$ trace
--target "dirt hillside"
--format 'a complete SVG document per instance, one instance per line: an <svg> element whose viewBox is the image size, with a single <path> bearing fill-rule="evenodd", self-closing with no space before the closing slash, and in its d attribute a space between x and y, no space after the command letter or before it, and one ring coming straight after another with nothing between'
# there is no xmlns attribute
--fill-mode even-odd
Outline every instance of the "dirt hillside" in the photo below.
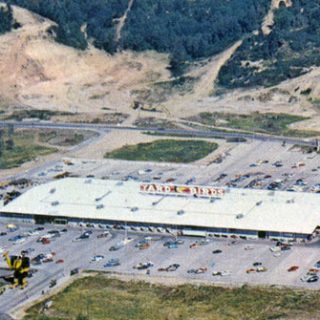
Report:
<svg viewBox="0 0 320 320"><path fill-rule="evenodd" d="M124 52L111 56L106 53L91 47L83 52L74 49L57 43L48 35L47 30L53 23L48 20L39 17L23 9L14 7L15 19L21 23L23 27L0 37L0 95L7 101L11 101L14 105L28 106L36 108L49 108L57 110L65 110L75 112L85 112L89 111L96 112L109 109L121 111L126 110L131 102L131 94L137 87L141 89L151 80L167 80L170 74L166 69L168 63L167 56L149 52L138 54L130 52Z"/></svg>
<svg viewBox="0 0 320 320"><path fill-rule="evenodd" d="M175 119L194 115L204 111L225 111L234 113L267 112L281 112L308 116L312 119L299 124L299 128L312 129L319 129L320 107L318 106L320 95L320 68L315 68L308 74L283 83L275 88L243 90L237 90L210 96L210 92L219 70L238 47L240 42L235 43L226 52L191 67L188 74L194 81L191 87L180 91L172 90L165 93L161 91L157 93L162 99L158 106L161 112L154 112L131 109L134 101L144 99L143 93L151 99L156 84L167 83L170 79L170 74L167 68L169 60L167 55L153 52L136 53L125 51L112 56L103 51L91 47L87 50L81 51L56 43L47 31L54 23L20 8L14 7L14 18L22 24L21 28L0 36L0 107L49 109L65 111L95 113L121 112L131 115L126 121L126 125L132 123L137 117L146 116ZM275 8L278 1L273 1Z"/></svg>

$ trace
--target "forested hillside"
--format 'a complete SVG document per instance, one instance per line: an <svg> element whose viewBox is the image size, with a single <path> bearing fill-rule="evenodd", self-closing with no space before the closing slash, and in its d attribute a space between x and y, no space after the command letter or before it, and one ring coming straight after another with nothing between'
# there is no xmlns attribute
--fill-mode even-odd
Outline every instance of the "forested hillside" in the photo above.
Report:
<svg viewBox="0 0 320 320"><path fill-rule="evenodd" d="M112 53L119 49L129 49L140 51L151 49L170 54L172 70L178 71L184 62L211 56L224 50L240 38L258 28L270 4L270 0L199 0L195 1L185 0L141 0L135 1L127 17L119 44L115 40L115 27L118 22L118 18L123 15L128 5L128 0L84 0L80 1L72 0L68 1L62 0L10 0L10 2L31 10L54 21L59 25L54 30L59 42L81 49L86 49L89 40L97 47ZM83 30L82 26L86 26L87 38Z"/></svg>
<svg viewBox="0 0 320 320"><path fill-rule="evenodd" d="M275 22L272 31L269 35L265 36L261 33L247 38L235 54L221 70L219 77L219 84L224 87L231 88L275 85L284 80L292 78L308 72L312 66L320 66L320 0L294 0L291 7L281 6L275 13Z"/></svg>
<svg viewBox="0 0 320 320"><path fill-rule="evenodd" d="M110 53L128 49L135 51L153 50L169 54L171 71L173 75L181 74L191 62L214 56L224 51L239 40L243 40L242 44L220 70L217 83L220 87L231 89L240 87L271 86L287 79L293 78L308 72L312 66L320 66L320 0L295 0L287 7L280 0L280 8L274 10L274 22L271 32L267 34L261 31L261 25L271 5L271 0L132 0L132 7L127 11L130 0L6 0L7 3L19 5L52 20L58 24L49 30L58 42L83 50L87 48L89 43ZM0 33L10 30L12 23L12 14L10 9L0 9ZM116 36L116 31L120 20L124 24ZM126 19L120 19L125 15Z"/></svg>
<svg viewBox="0 0 320 320"><path fill-rule="evenodd" d="M6 32L11 30L13 22L13 18L12 11L11 7L8 5L4 7L0 7L0 34L2 34Z"/></svg>
<svg viewBox="0 0 320 320"><path fill-rule="evenodd" d="M139 51L149 49L154 49L160 52L167 52L171 54L172 63L172 67L177 67L183 62L205 57L209 57L222 51L246 34L258 28L263 18L267 11L270 1L266 0L232 0L228 1L222 0L202 0L198 1L180 0L138 0L133 6L124 29L121 46L126 49L131 49Z"/></svg>
<svg viewBox="0 0 320 320"><path fill-rule="evenodd" d="M85 24L88 37L92 38L95 45L108 51L113 52L114 29L115 19L123 15L128 3L128 0L80 0L82 1L72 0L68 1L62 0L8 0L7 3L15 4L39 14L56 22L58 27L54 29L57 36L56 40L64 44L80 49L85 49L87 46L87 41L84 32L81 31L81 27Z"/></svg>

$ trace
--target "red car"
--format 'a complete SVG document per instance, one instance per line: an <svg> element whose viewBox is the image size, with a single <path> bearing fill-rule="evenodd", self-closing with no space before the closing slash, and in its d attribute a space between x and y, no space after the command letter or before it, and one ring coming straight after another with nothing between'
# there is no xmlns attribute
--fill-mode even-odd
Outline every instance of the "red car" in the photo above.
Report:
<svg viewBox="0 0 320 320"><path fill-rule="evenodd" d="M62 259L60 259L56 261L56 264L59 264L64 263L64 260Z"/></svg>
<svg viewBox="0 0 320 320"><path fill-rule="evenodd" d="M47 238L43 238L41 241L42 244L50 244L50 240Z"/></svg>
<svg viewBox="0 0 320 320"><path fill-rule="evenodd" d="M289 272L293 272L298 270L299 268L299 266L291 266L290 269L289 267L287 271Z"/></svg>

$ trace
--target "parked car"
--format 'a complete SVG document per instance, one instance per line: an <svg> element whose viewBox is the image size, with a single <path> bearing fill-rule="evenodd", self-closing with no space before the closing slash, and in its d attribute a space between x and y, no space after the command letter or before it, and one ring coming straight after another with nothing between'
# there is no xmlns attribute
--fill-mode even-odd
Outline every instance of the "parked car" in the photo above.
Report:
<svg viewBox="0 0 320 320"><path fill-rule="evenodd" d="M46 238L42 238L41 243L45 245L46 244L50 244L51 243L50 239Z"/></svg>
<svg viewBox="0 0 320 320"><path fill-rule="evenodd" d="M120 263L119 259L111 259L103 266L106 267L115 267L120 265Z"/></svg>
<svg viewBox="0 0 320 320"><path fill-rule="evenodd" d="M296 265L290 267L286 270L289 272L293 272L298 270L299 268L299 266L294 266Z"/></svg>
<svg viewBox="0 0 320 320"><path fill-rule="evenodd" d="M53 235L55 237L60 237L60 231L58 230L50 230L46 233Z"/></svg>
<svg viewBox="0 0 320 320"><path fill-rule="evenodd" d="M60 264L64 263L64 260L62 259L60 259L56 261L56 264Z"/></svg>
<svg viewBox="0 0 320 320"><path fill-rule="evenodd" d="M70 271L70 276L78 274L80 271L80 269L79 268L75 268Z"/></svg>
<svg viewBox="0 0 320 320"><path fill-rule="evenodd" d="M103 238L104 238L108 237L109 233L110 232L106 231L98 235L97 236L98 239Z"/></svg>
<svg viewBox="0 0 320 320"><path fill-rule="evenodd" d="M187 273L192 274L201 274L207 272L207 268L199 267L201 268L195 269L189 269L187 272Z"/></svg>
<svg viewBox="0 0 320 320"><path fill-rule="evenodd" d="M306 282L310 283L313 282L317 282L319 279L320 278L316 275L312 275L314 276L309 276L311 277L307 278Z"/></svg>
<svg viewBox="0 0 320 320"><path fill-rule="evenodd" d="M16 239L13 243L14 244L20 244L26 241L27 238L22 236L20 236L20 237Z"/></svg>
<svg viewBox="0 0 320 320"><path fill-rule="evenodd" d="M275 253L276 252L280 252L281 250L280 246L272 246L274 247L270 247L270 251Z"/></svg>
<svg viewBox="0 0 320 320"><path fill-rule="evenodd" d="M212 274L212 276L230 276L231 274L231 272L229 271L213 271Z"/></svg>
<svg viewBox="0 0 320 320"><path fill-rule="evenodd" d="M146 242L147 243L144 243L137 247L141 250L144 250L149 248L150 247L150 243Z"/></svg>
<svg viewBox="0 0 320 320"><path fill-rule="evenodd" d="M260 266L256 268L256 271L259 272L266 272L267 270L267 268L262 266Z"/></svg>
<svg viewBox="0 0 320 320"><path fill-rule="evenodd" d="M15 242L21 239L25 239L26 238L20 235L15 235L17 236L14 236L8 239L10 241Z"/></svg>
<svg viewBox="0 0 320 320"><path fill-rule="evenodd" d="M37 231L42 231L46 228L42 227L38 227L33 230Z"/></svg>
<svg viewBox="0 0 320 320"><path fill-rule="evenodd" d="M104 256L102 255L96 255L92 257L91 260L92 262L96 262L100 261L104 259Z"/></svg>
<svg viewBox="0 0 320 320"><path fill-rule="evenodd" d="M255 267L260 266L263 264L260 262L254 262L253 265Z"/></svg>
<svg viewBox="0 0 320 320"><path fill-rule="evenodd" d="M134 266L133 268L139 270L144 270L154 266L154 265L151 261L147 261L149 262L141 263L141 262Z"/></svg>
<svg viewBox="0 0 320 320"><path fill-rule="evenodd" d="M317 282L319 280L319 276L318 276L315 274L311 274L307 273L307 274L303 276L299 279L301 279L301 281L310 283L313 282Z"/></svg>
<svg viewBox="0 0 320 320"><path fill-rule="evenodd" d="M39 254L35 257L31 259L31 264L37 265L42 264L42 262L45 257L46 256L42 253Z"/></svg>
<svg viewBox="0 0 320 320"><path fill-rule="evenodd" d="M177 270L180 266L179 264L172 264L167 267L165 268L159 268L158 271L161 272L165 271L166 272L173 272Z"/></svg>
<svg viewBox="0 0 320 320"><path fill-rule="evenodd" d="M199 245L199 244L197 241L195 242L191 244L190 244L189 248L193 249L194 248L198 247Z"/></svg>
<svg viewBox="0 0 320 320"><path fill-rule="evenodd" d="M165 242L163 245L164 246L169 248L170 246L173 247L178 247L176 246L181 245L185 242L184 241L180 239L176 239L174 240L170 240Z"/></svg>
<svg viewBox="0 0 320 320"><path fill-rule="evenodd" d="M92 234L92 231L87 231L83 232L77 239L76 237L76 240L80 240L89 239L91 234Z"/></svg>
<svg viewBox="0 0 320 320"><path fill-rule="evenodd" d="M53 279L54 280L51 280L49 284L49 288L50 288L54 287L57 283L57 280Z"/></svg>
<svg viewBox="0 0 320 320"><path fill-rule="evenodd" d="M256 272L256 269L254 268L250 268L246 270L246 272L247 274Z"/></svg>
<svg viewBox="0 0 320 320"><path fill-rule="evenodd" d="M282 167L283 166L282 161L277 161L273 163L272 166L277 167Z"/></svg>
<svg viewBox="0 0 320 320"><path fill-rule="evenodd" d="M39 231L37 230L29 230L27 233L28 236L32 236L39 235Z"/></svg>
<svg viewBox="0 0 320 320"><path fill-rule="evenodd" d="M211 252L214 254L218 254L222 253L222 250L218 249L214 250Z"/></svg>

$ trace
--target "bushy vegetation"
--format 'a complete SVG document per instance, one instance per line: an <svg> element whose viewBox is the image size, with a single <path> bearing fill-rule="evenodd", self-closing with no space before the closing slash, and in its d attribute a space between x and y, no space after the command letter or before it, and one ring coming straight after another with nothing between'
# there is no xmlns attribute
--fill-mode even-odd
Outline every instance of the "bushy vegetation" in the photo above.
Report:
<svg viewBox="0 0 320 320"><path fill-rule="evenodd" d="M160 128L173 129L177 129L178 127L174 122L164 119L160 119L152 117L141 117L136 120L135 119L134 125L141 128Z"/></svg>
<svg viewBox="0 0 320 320"><path fill-rule="evenodd" d="M35 133L30 131L18 131L14 132L10 130L0 131L0 169L6 169L20 166L23 163L34 159L38 156L45 155L55 152L57 150L54 148L50 148L42 146L37 144L35 140Z"/></svg>
<svg viewBox="0 0 320 320"><path fill-rule="evenodd" d="M34 118L42 120L49 120L54 116L63 116L72 115L72 113L67 112L63 112L48 110L42 109L44 110L32 109L26 109L24 110L13 111L11 114L2 114L0 117L1 120L12 120L21 121L21 120L30 118Z"/></svg>
<svg viewBox="0 0 320 320"><path fill-rule="evenodd" d="M0 6L0 34L2 34L11 30L13 23L13 18L12 9L10 5L5 6L7 7Z"/></svg>
<svg viewBox="0 0 320 320"><path fill-rule="evenodd" d="M98 134L92 131L64 130L59 130L61 129L57 130L39 130L38 132L39 140L41 143L45 143L50 145L53 146L60 146L65 147L74 146L79 144L86 140L91 138L97 135Z"/></svg>
<svg viewBox="0 0 320 320"><path fill-rule="evenodd" d="M88 37L92 38L96 46L104 49L110 52L114 52L114 27L115 23L114 19L118 18L123 15L128 3L128 0L80 0L82 1L72 0L68 1L62 0L36 0L32 1L28 0L7 0L7 2L13 3L28 9L52 20L58 24L52 30L56 35L56 40L61 43L80 49L86 49L88 44L85 34L80 28L86 24L86 30Z"/></svg>
<svg viewBox="0 0 320 320"><path fill-rule="evenodd" d="M94 45L112 53L119 48L141 51L150 49L170 54L172 71L180 71L185 61L211 56L222 51L244 35L251 32L259 27L271 1L269 0L200 0L196 1L184 0L136 0L128 14L120 42L116 44L115 29L119 17L123 15L128 5L128 0L84 0L80 1L74 0L67 1L63 0L6 0L36 12L57 22L58 26L53 29L59 42L84 50L87 46L87 38L80 28L86 24L87 36L93 40Z"/></svg>
<svg viewBox="0 0 320 320"><path fill-rule="evenodd" d="M219 76L219 84L224 87L229 88L260 86L272 86L284 80L296 77L309 71L311 66L320 66L320 5L318 0L294 0L292 7L281 6L275 13L275 23L272 31L268 36L264 36L262 33L246 38L242 45L228 62L221 70Z"/></svg>
<svg viewBox="0 0 320 320"><path fill-rule="evenodd" d="M179 71L184 61L197 59L211 56L224 50L244 35L258 28L267 10L270 1L262 0L232 0L228 1L220 0L213 1L209 0L192 1L186 0L140 0L135 2L128 17L120 44L122 48L139 51L151 49L161 52L169 53L171 56L171 68L175 71Z"/></svg>
<svg viewBox="0 0 320 320"><path fill-rule="evenodd" d="M240 114L202 112L197 116L190 118L190 120L197 121L206 125L219 126L243 130L253 132L266 133L274 135L278 135L304 137L315 136L319 135L319 132L313 131L306 131L290 129L288 126L293 123L301 121L309 119L301 116L286 114L264 113Z"/></svg>
<svg viewBox="0 0 320 320"><path fill-rule="evenodd" d="M150 143L142 143L135 145L129 145L105 154L105 158L122 159L126 160L145 161L167 162L186 163L198 160L206 156L215 150L218 146L217 144L199 140L169 140L166 139L162 140L157 140Z"/></svg>
<svg viewBox="0 0 320 320"><path fill-rule="evenodd" d="M195 286L191 285L169 286L158 285L132 281L126 282L101 276L78 279L61 293L52 298L52 307L45 315L41 314L42 304L37 305L28 310L24 320L61 320L65 319L76 320L84 319L107 320L139 320L143 319L150 320L176 320L180 319L189 320L199 319L204 320L223 320L246 319L265 320L270 319L318 319L319 315L320 292L315 290L300 290L254 287L227 288L211 286Z"/></svg>

